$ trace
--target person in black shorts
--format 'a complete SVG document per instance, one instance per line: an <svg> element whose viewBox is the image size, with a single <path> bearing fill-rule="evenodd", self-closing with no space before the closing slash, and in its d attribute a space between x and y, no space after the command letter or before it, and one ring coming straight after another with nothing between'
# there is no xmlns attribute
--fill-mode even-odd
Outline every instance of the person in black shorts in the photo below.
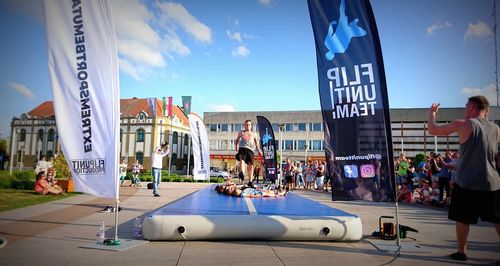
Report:
<svg viewBox="0 0 500 266"><path fill-rule="evenodd" d="M460 160L456 174L456 182L453 186L448 218L456 222L456 232L458 251L450 255L451 259L467 261L466 247L470 224L477 224L478 218L484 221L492 222L500 238L500 177L495 165L495 158L500 140L500 128L494 123L488 120L489 104L487 99L483 96L475 96L469 98L465 108L465 118L441 125L436 125L436 116L440 104L434 103L430 108L428 126L429 133L433 135L448 135L452 133L458 133L460 145Z"/></svg>
<svg viewBox="0 0 500 266"><path fill-rule="evenodd" d="M236 158L239 162L239 178L241 183L244 183L245 176L243 170L243 161L246 165L246 172L250 182L253 177L253 173L254 169L253 163L254 157L254 150L257 149L260 156L262 153L259 147L258 142L256 135L252 130L252 123L249 119L244 122L244 130L239 132L237 137L235 141L236 150L238 151Z"/></svg>

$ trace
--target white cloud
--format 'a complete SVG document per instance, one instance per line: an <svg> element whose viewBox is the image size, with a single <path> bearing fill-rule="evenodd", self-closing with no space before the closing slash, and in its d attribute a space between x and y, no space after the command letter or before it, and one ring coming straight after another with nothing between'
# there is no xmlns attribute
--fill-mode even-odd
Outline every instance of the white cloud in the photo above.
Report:
<svg viewBox="0 0 500 266"><path fill-rule="evenodd" d="M139 0L111 0L112 11L117 37L117 46L119 54L120 70L137 80L145 80L145 77L152 74L155 69L164 69L168 65L167 60L171 61L175 60L176 56L186 56L192 53L190 48L185 44L180 36L180 32L185 32L197 41L207 44L212 43L212 36L211 29L202 23L180 4L172 3L161 3L157 2L155 6L148 10L148 5Z"/></svg>
<svg viewBox="0 0 500 266"><path fill-rule="evenodd" d="M26 97L31 99L35 99L35 96L33 92L28 88L25 85L17 83L11 82L9 84L8 82L8 87L18 92Z"/></svg>
<svg viewBox="0 0 500 266"><path fill-rule="evenodd" d="M177 25L182 27L186 32L197 40L201 42L210 44L212 41L212 36L211 29L207 26L202 23L195 17L188 12L181 4L169 2L163 3L158 3L159 7L164 13L167 19L171 21Z"/></svg>
<svg viewBox="0 0 500 266"><path fill-rule="evenodd" d="M139 67L135 66L131 63L125 59L121 58L118 59L119 63L119 66L120 70L136 80L141 81L143 80L141 72L142 73L143 72Z"/></svg>
<svg viewBox="0 0 500 266"><path fill-rule="evenodd" d="M436 31L449 28L452 28L452 24L450 22L446 21L444 22L437 22L432 25L428 27L427 28L427 34L431 36L435 34Z"/></svg>
<svg viewBox="0 0 500 266"><path fill-rule="evenodd" d="M490 84L483 88L479 88L465 87L461 89L460 94L464 95L468 97L479 95L482 95L486 97L491 105L492 105L496 104L497 100L496 88L495 84Z"/></svg>
<svg viewBox="0 0 500 266"><path fill-rule="evenodd" d="M270 5L272 1L273 0L258 0L258 2L262 5Z"/></svg>
<svg viewBox="0 0 500 266"><path fill-rule="evenodd" d="M131 40L122 40L117 44L118 52L123 55L130 60L137 63L141 63L149 66L161 68L166 66L166 63L161 53L152 49L145 44L139 41Z"/></svg>
<svg viewBox="0 0 500 266"><path fill-rule="evenodd" d="M229 104L217 104L209 103L208 106L210 109L216 112L233 112L236 110L235 107Z"/></svg>
<svg viewBox="0 0 500 266"><path fill-rule="evenodd" d="M493 36L493 31L485 22L479 21L475 24L471 23L469 23L468 28L465 34L464 35L464 39L466 40L474 38L486 38L492 36Z"/></svg>
<svg viewBox="0 0 500 266"><path fill-rule="evenodd" d="M232 51L232 56L237 57L246 57L250 55L250 50L246 47L242 45L241 45L237 47L237 48Z"/></svg>
<svg viewBox="0 0 500 266"><path fill-rule="evenodd" d="M232 33L230 32L232 31L228 30L227 29L226 34L229 38L230 39L238 42L242 42L241 32L240 34L240 32L236 32Z"/></svg>
<svg viewBox="0 0 500 266"><path fill-rule="evenodd" d="M179 55L184 56L191 54L191 53L190 49L186 46L184 44L180 38L175 31L168 29L164 36L163 44L164 48L167 52L172 53ZM175 58L171 57L172 61Z"/></svg>
<svg viewBox="0 0 500 266"><path fill-rule="evenodd" d="M119 40L135 40L147 44L153 49L157 49L160 47L161 39L159 34L152 28L148 22L152 21L154 19L154 15L142 4L136 0L115 0L111 1L113 18L117 36Z"/></svg>

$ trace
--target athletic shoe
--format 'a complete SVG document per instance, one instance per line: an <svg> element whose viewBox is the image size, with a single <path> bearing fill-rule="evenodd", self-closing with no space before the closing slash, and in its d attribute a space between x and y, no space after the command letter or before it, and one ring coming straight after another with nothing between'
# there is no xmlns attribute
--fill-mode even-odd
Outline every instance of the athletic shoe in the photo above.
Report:
<svg viewBox="0 0 500 266"><path fill-rule="evenodd" d="M453 259L461 261L467 261L467 257L466 254L458 252L452 254L449 256Z"/></svg>
<svg viewBox="0 0 500 266"><path fill-rule="evenodd" d="M160 197L160 195L158 194L154 194L154 197Z"/></svg>

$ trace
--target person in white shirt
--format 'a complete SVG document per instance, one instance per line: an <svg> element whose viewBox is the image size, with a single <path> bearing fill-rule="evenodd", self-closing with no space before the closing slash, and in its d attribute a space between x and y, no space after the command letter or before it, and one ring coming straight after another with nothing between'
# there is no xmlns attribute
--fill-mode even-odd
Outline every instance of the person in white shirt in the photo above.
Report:
<svg viewBox="0 0 500 266"><path fill-rule="evenodd" d="M161 197L158 193L158 187L161 181L161 172L163 164L163 157L167 156L169 152L169 145L165 142L163 142L160 146L155 149L152 155L152 164L153 186L153 193L154 197Z"/></svg>
<svg viewBox="0 0 500 266"><path fill-rule="evenodd" d="M46 156L44 155L42 155L40 159L37 163L35 170L35 174L37 174L43 171L46 173L48 172L49 164L46 160Z"/></svg>

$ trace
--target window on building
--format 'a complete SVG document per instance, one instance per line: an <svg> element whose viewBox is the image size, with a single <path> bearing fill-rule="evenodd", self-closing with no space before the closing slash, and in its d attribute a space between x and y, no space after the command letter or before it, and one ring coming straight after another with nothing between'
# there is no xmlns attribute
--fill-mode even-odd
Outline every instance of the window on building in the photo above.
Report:
<svg viewBox="0 0 500 266"><path fill-rule="evenodd" d="M177 157L177 153L172 153L172 159L171 157L172 161L171 164L174 165L176 165Z"/></svg>
<svg viewBox="0 0 500 266"><path fill-rule="evenodd" d="M37 141L42 141L43 143L44 137L44 133L43 129L39 129L37 133Z"/></svg>
<svg viewBox="0 0 500 266"><path fill-rule="evenodd" d="M48 132L47 140L50 141L54 141L55 139L55 131L54 129L50 129Z"/></svg>
<svg viewBox="0 0 500 266"><path fill-rule="evenodd" d="M293 124L291 123L287 123L286 125L285 123L285 127L284 131L288 132L292 132L293 130Z"/></svg>
<svg viewBox="0 0 500 266"><path fill-rule="evenodd" d="M185 134L185 137L184 146L188 146L189 141L189 137L191 137L187 134Z"/></svg>
<svg viewBox="0 0 500 266"><path fill-rule="evenodd" d="M19 137L19 141L24 142L26 139L26 131L25 129L21 129L20 132Z"/></svg>
<svg viewBox="0 0 500 266"><path fill-rule="evenodd" d="M221 150L228 150L228 141L226 140L221 140L220 146Z"/></svg>
<svg viewBox="0 0 500 266"><path fill-rule="evenodd" d="M297 150L305 150L306 141L304 140L297 140Z"/></svg>
<svg viewBox="0 0 500 266"><path fill-rule="evenodd" d="M135 156L138 161L141 165L144 163L144 156L143 152L136 152Z"/></svg>
<svg viewBox="0 0 500 266"><path fill-rule="evenodd" d="M220 131L223 132L227 132L228 130L228 124L221 124L220 127Z"/></svg>
<svg viewBox="0 0 500 266"><path fill-rule="evenodd" d="M297 126L297 130L300 131L306 131L306 124L304 123L298 123Z"/></svg>
<svg viewBox="0 0 500 266"><path fill-rule="evenodd" d="M178 144L178 133L174 131L173 134L172 139L172 143L174 144Z"/></svg>
<svg viewBox="0 0 500 266"><path fill-rule="evenodd" d="M322 131L322 124L320 123L311 123L310 126L310 131Z"/></svg>
<svg viewBox="0 0 500 266"><path fill-rule="evenodd" d="M144 142L145 137L145 133L144 129L138 129L136 133L136 142Z"/></svg>
<svg viewBox="0 0 500 266"><path fill-rule="evenodd" d="M214 150L216 149L216 144L217 144L216 140L209 140L209 149Z"/></svg>
<svg viewBox="0 0 500 266"><path fill-rule="evenodd" d="M279 132L279 124L275 123L273 123L272 126L273 130L275 133L275 134Z"/></svg>
<svg viewBox="0 0 500 266"><path fill-rule="evenodd" d="M242 130L242 125L240 124L233 124L233 131L236 131L237 132Z"/></svg>
<svg viewBox="0 0 500 266"><path fill-rule="evenodd" d="M209 124L208 127L209 127L209 131L214 132L218 131L217 130L217 124Z"/></svg>
<svg viewBox="0 0 500 266"><path fill-rule="evenodd" d="M324 141L320 140L314 140L313 139L312 144L311 150L315 151L319 151L322 150L322 142Z"/></svg>
<svg viewBox="0 0 500 266"><path fill-rule="evenodd" d="M46 154L47 158L51 158L55 155L54 154L52 150L48 150Z"/></svg>
<svg viewBox="0 0 500 266"><path fill-rule="evenodd" d="M283 149L286 150L293 150L294 148L293 144L293 140L286 140L284 141L284 145Z"/></svg>

